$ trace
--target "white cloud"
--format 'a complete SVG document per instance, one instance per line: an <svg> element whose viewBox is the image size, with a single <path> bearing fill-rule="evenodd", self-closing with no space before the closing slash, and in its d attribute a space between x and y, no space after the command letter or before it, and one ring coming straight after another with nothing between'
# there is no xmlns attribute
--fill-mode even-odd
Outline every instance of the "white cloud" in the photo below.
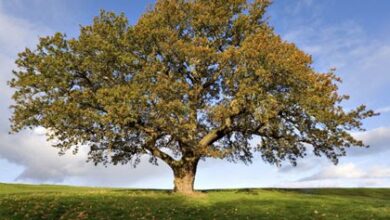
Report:
<svg viewBox="0 0 390 220"><path fill-rule="evenodd" d="M368 171L364 177L367 178L390 178L390 167L374 166Z"/></svg>
<svg viewBox="0 0 390 220"><path fill-rule="evenodd" d="M12 78L12 69L16 68L14 61L18 52L22 51L25 47L34 45L38 39L38 35L41 35L50 32L49 28L35 25L25 20L8 15L0 2L0 56L0 104L0 132L7 132L9 127L8 118L10 114L9 106L11 103L11 98L12 90L7 85L7 81Z"/></svg>
<svg viewBox="0 0 390 220"><path fill-rule="evenodd" d="M386 106L386 107L379 108L375 110L376 112L380 113L384 114L382 113L386 113L390 112L390 106Z"/></svg>
<svg viewBox="0 0 390 220"><path fill-rule="evenodd" d="M318 172L310 176L302 178L300 181L316 180L331 179L356 179L363 178L367 179L378 178L390 178L390 167L384 166L377 166L371 167L365 170L356 166L354 163L349 163L336 166L327 166L322 169Z"/></svg>
<svg viewBox="0 0 390 220"><path fill-rule="evenodd" d="M352 156L370 156L370 155L382 153L390 150L390 127L381 127L362 132L358 132L353 135L358 139L361 140L366 144L370 145L370 147L368 148L356 148L354 147L347 150L347 155Z"/></svg>
<svg viewBox="0 0 390 220"><path fill-rule="evenodd" d="M306 178L301 179L303 180L307 180L324 179L345 178L360 178L364 176L364 172L358 169L357 168L354 164L350 163L348 164L337 166L330 166L326 167L316 174Z"/></svg>
<svg viewBox="0 0 390 220"><path fill-rule="evenodd" d="M21 19L11 16L7 15L3 8L2 8L0 4L0 25L1 29L0 34L0 43L3 55L14 56L16 55L16 52L20 51L27 46L30 46L37 41L38 37L50 32L50 29L46 27L36 25L25 20Z"/></svg>
<svg viewBox="0 0 390 220"><path fill-rule="evenodd" d="M47 142L45 136L34 134L36 132L23 132L22 134L14 135L0 134L1 145L0 150L0 158L3 158L10 162L23 166L24 168L23 172L19 174L16 180L22 181L43 182L67 182L67 179L82 179L86 184L93 185L106 185L127 186L152 177L160 178L167 177L171 178L171 170L161 161L158 166L154 166L146 162L142 163L135 169L130 165L108 166L107 168L103 166L95 166L91 163L86 163L87 155L87 149L83 147L77 155L72 155L71 152L63 156L59 156L57 149L51 147L49 142ZM170 186L166 182L165 186ZM145 156L144 161L148 160ZM160 184L162 183L156 183L156 186Z"/></svg>
<svg viewBox="0 0 390 220"><path fill-rule="evenodd" d="M320 158L313 155L312 154L309 147L308 156L298 160L298 165L295 167L287 163L277 170L281 175L281 177L290 177L293 179L301 176L305 176L299 180L301 181L292 181L283 182L276 186L283 187L314 187L316 186L321 187L354 186L382 186L381 183L386 184L390 181L390 168L386 162L383 163L382 158L387 158L384 156L390 151L390 127L382 127L363 132L355 133L354 136L359 139L370 145L370 148L360 148L354 147L347 149L347 156L339 159L342 161L351 161L345 164L342 163L335 167L330 161L325 158ZM359 161L368 164L365 169L357 167L354 163L354 161ZM349 182L344 184L345 179L356 179L354 183ZM378 178L388 178L388 182L379 181ZM325 183L321 182L326 179ZM377 165L379 164L385 164L386 165Z"/></svg>
<svg viewBox="0 0 390 220"><path fill-rule="evenodd" d="M347 153L346 158L358 158L364 156L368 157L372 157L376 155L385 153L390 151L390 127L381 127L366 131L354 133L353 136L359 140L362 140L366 144L370 145L370 148L352 147L347 149ZM297 162L297 166L294 166L287 162L283 163L281 167L276 170L281 173L287 174L288 173L302 173L317 169L319 167L324 166L331 163L325 158L318 157L314 155L312 151L312 147L307 146L307 156L304 158L299 158Z"/></svg>
<svg viewBox="0 0 390 220"><path fill-rule="evenodd" d="M41 127L37 127L33 129L33 133L39 136L44 135L48 134L47 133L47 129L44 129L46 128L39 126Z"/></svg>

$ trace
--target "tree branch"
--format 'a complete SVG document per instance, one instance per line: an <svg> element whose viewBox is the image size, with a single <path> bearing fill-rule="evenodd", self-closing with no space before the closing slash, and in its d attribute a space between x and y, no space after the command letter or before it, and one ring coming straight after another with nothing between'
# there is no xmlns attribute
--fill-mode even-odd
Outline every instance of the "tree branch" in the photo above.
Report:
<svg viewBox="0 0 390 220"><path fill-rule="evenodd" d="M175 166L177 161L172 158L171 156L166 153L162 151L157 147L155 146L156 142L162 135L158 135L160 136L152 137L152 139L146 143L144 143L146 144L142 147L150 151L151 154L156 157L159 158L171 166Z"/></svg>
<svg viewBox="0 0 390 220"><path fill-rule="evenodd" d="M208 149L208 147L212 145L214 143L222 138L231 131L232 117L234 117L235 116L231 116L225 120L225 124L221 127L212 131L205 136L199 141L198 146L198 152L196 153L203 155L207 155Z"/></svg>

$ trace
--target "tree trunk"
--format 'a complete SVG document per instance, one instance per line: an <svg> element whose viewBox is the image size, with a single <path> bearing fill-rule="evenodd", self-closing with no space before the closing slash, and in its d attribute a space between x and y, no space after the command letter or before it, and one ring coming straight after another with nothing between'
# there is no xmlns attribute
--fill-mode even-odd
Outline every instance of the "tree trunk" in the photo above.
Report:
<svg viewBox="0 0 390 220"><path fill-rule="evenodd" d="M183 161L180 166L173 168L174 178L174 192L176 192L186 194L190 194L194 193L194 184L197 166L199 159L193 159L189 160L183 160Z"/></svg>

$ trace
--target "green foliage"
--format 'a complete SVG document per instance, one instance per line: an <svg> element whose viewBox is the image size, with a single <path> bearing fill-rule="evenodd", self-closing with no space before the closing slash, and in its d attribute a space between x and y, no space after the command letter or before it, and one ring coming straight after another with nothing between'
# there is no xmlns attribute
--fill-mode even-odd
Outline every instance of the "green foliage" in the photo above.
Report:
<svg viewBox="0 0 390 220"><path fill-rule="evenodd" d="M47 186L13 185L0 184L0 219L7 219L294 219L298 220L305 219L390 219L390 189L298 189L294 190L268 189L210 190L193 197L185 197L160 190L135 190L100 188L86 188L59 186Z"/></svg>
<svg viewBox="0 0 390 220"><path fill-rule="evenodd" d="M248 1L244 0L213 1L197 0L158 0L153 8L145 13L134 26L129 25L125 16L102 11L90 26L82 27L78 38L70 39L60 33L41 39L36 49L22 52L17 60L18 69L14 71L15 77L9 83L16 91L13 97L17 104L13 105L13 131L18 131L26 127L42 126L48 129L50 139L56 139L56 146L63 152L73 147L90 146L90 160L96 163L138 163L140 154L150 155L154 164L159 157L174 169L188 168L184 172L193 172L200 158L212 157L229 159L235 161L251 162L254 151L259 151L266 162L277 164L286 159L295 164L297 158L305 156L306 145L311 145L316 155L325 155L337 164L338 157L345 154L345 148L353 146L365 146L362 142L353 138L348 131L361 128L361 120L376 114L362 106L346 113L339 103L348 97L337 93L337 83L341 80L332 73L318 73L311 67L312 59L293 44L284 41L276 34L263 17L269 1L265 0ZM251 147L249 141L258 137L257 147Z"/></svg>

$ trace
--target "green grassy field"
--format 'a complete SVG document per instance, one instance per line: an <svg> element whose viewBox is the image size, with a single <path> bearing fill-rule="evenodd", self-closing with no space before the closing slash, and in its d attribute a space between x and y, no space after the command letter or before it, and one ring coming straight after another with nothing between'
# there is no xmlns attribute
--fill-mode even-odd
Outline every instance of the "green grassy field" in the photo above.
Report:
<svg viewBox="0 0 390 220"><path fill-rule="evenodd" d="M173 194L168 191L158 190L135 190L104 188L70 187L66 186L0 184L0 219L146 219L279 219L375 219L390 219L390 189L296 189L292 190L274 189L248 189L226 190L208 190L191 197L187 197Z"/></svg>

